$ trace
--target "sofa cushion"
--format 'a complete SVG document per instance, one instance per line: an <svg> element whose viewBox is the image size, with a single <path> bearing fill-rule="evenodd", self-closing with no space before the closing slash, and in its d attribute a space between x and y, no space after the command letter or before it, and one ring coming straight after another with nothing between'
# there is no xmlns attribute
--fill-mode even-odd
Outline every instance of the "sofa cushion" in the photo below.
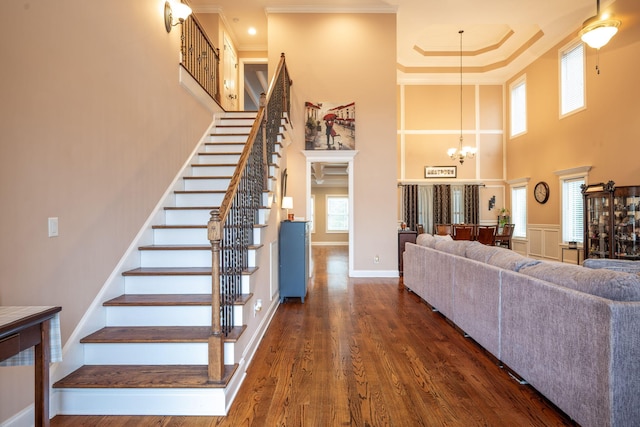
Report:
<svg viewBox="0 0 640 427"><path fill-rule="evenodd" d="M487 263L490 258L497 252L505 250L505 249L499 247L493 246L489 246L481 243L477 242L473 242L467 246L466 255L467 258L484 263Z"/></svg>
<svg viewBox="0 0 640 427"><path fill-rule="evenodd" d="M589 294L617 301L640 301L640 276L623 272L601 269L594 269L556 262L542 262L536 265L525 266L521 269L520 273Z"/></svg>
<svg viewBox="0 0 640 427"><path fill-rule="evenodd" d="M583 261L583 266L594 269L606 269L615 271L619 271L631 273L640 274L640 261L625 260L617 259L598 259L590 258Z"/></svg>
<svg viewBox="0 0 640 427"><path fill-rule="evenodd" d="M466 250L467 246L474 242L468 241L457 241L450 239L437 239L434 249L447 253L463 257L466 255Z"/></svg>
<svg viewBox="0 0 640 427"><path fill-rule="evenodd" d="M519 272L524 267L539 264L541 261L526 257L509 249L496 247L497 251L490 257L487 263L494 266L512 271Z"/></svg>
<svg viewBox="0 0 640 427"><path fill-rule="evenodd" d="M435 245L436 240L434 236L430 234L426 233L425 233L418 235L416 239L416 244L422 246L433 248Z"/></svg>

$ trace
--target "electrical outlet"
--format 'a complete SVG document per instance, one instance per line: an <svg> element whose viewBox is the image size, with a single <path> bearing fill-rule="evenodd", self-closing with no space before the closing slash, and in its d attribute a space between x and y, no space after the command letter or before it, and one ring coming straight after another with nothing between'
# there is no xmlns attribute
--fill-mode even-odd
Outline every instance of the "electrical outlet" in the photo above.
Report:
<svg viewBox="0 0 640 427"><path fill-rule="evenodd" d="M380 261L380 257L377 255L375 255L374 258L374 264L378 264Z"/></svg>

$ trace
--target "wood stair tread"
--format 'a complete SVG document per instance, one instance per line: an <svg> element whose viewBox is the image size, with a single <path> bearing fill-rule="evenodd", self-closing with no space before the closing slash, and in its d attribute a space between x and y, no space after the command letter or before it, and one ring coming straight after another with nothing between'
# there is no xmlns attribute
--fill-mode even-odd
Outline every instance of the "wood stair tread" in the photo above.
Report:
<svg viewBox="0 0 640 427"><path fill-rule="evenodd" d="M140 267L123 272L123 276L164 276L179 275L212 275L211 267ZM258 267L248 267L241 273L244 275L249 275L257 271Z"/></svg>
<svg viewBox="0 0 640 427"><path fill-rule="evenodd" d="M207 343L211 332L211 326L143 326L141 327L105 327L81 339L81 343L182 343L186 342ZM228 336L224 337L224 341L231 342L235 342L244 331L245 327L237 326L232 329Z"/></svg>
<svg viewBox="0 0 640 427"><path fill-rule="evenodd" d="M200 245L178 244L172 245L150 245L142 246L137 249L141 250L211 250L211 245ZM260 244L252 244L247 246L248 249L253 250L261 248L264 245Z"/></svg>
<svg viewBox="0 0 640 427"><path fill-rule="evenodd" d="M207 229L207 225L206 224L204 225L154 225L153 224L152 229Z"/></svg>
<svg viewBox="0 0 640 427"><path fill-rule="evenodd" d="M125 294L107 301L102 304L105 306L211 306L211 294ZM251 298L252 294L241 294L235 299L234 304L243 305Z"/></svg>
<svg viewBox="0 0 640 427"><path fill-rule="evenodd" d="M220 382L209 382L208 377L208 369L206 365L84 365L53 385L54 388L192 388L224 388L237 368L237 365L224 365L224 379Z"/></svg>
<svg viewBox="0 0 640 427"><path fill-rule="evenodd" d="M232 178L232 176L191 176L187 177L183 177L184 180L207 180L216 179L227 180Z"/></svg>
<svg viewBox="0 0 640 427"><path fill-rule="evenodd" d="M173 192L176 194L225 194L227 190L177 190Z"/></svg>

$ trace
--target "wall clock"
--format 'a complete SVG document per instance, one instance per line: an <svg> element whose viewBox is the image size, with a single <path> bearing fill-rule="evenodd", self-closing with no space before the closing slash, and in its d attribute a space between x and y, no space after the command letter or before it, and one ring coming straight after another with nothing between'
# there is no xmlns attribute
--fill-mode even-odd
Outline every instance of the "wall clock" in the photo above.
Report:
<svg viewBox="0 0 640 427"><path fill-rule="evenodd" d="M536 183L534 190L534 194L535 200L539 203L543 204L547 202L549 197L549 187L547 183L543 181Z"/></svg>

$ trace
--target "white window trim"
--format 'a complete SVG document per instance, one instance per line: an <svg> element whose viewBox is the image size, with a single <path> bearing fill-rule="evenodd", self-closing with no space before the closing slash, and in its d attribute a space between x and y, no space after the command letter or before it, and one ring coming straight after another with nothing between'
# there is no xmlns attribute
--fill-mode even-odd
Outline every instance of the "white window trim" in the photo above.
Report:
<svg viewBox="0 0 640 427"><path fill-rule="evenodd" d="M559 182L560 202L559 206L560 212L560 235L563 241L564 232L563 227L564 222L563 213L563 185L564 181L583 178L584 180L584 184L588 186L588 174L592 166L582 166L574 168L556 171L554 173L558 176ZM568 242L561 241L561 245L566 246L568 245Z"/></svg>
<svg viewBox="0 0 640 427"><path fill-rule="evenodd" d="M509 90L508 94L509 98L509 137L513 139L526 134L528 131L528 119L527 115L528 111L527 105L528 103L526 74L524 74L512 82L509 86ZM524 84L525 91L524 116L524 130L518 133L513 133L513 100L512 95L513 89L522 84Z"/></svg>
<svg viewBox="0 0 640 427"><path fill-rule="evenodd" d="M573 49L583 42L579 39L575 39L559 49L558 54L558 106L559 118L562 119L573 115L586 109L587 107L587 91L586 87L587 83L586 76L586 50L583 45L583 83L584 81L583 90L583 106L575 109L563 114L562 111L562 95L563 91L562 86L562 58L565 53Z"/></svg>

